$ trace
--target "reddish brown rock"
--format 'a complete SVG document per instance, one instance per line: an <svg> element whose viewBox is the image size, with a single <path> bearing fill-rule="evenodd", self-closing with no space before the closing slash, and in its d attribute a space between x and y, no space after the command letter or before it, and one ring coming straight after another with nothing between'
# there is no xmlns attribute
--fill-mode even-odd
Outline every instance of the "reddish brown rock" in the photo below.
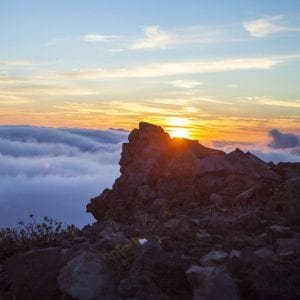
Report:
<svg viewBox="0 0 300 300"><path fill-rule="evenodd" d="M128 142L123 144L120 165L121 176L115 182L111 190L106 190L99 196L91 200L87 207L87 211L93 214L97 220L111 218L123 222L133 222L134 216L143 213L147 214L157 210L156 199L162 198L166 200L164 207L164 211L173 210L180 207L186 208L192 205L200 206L209 202L209 198L212 193L216 193L222 195L228 199L234 200L237 195L239 200L254 201L258 198L257 194L265 187L260 188L264 181L272 187L280 179L279 175L271 169L271 166L250 153L245 153L238 149L228 154L218 150L208 148L193 140L176 138L172 139L161 127L147 123L141 122L138 129L134 129L129 135ZM224 205L232 205L233 201L230 201Z"/></svg>

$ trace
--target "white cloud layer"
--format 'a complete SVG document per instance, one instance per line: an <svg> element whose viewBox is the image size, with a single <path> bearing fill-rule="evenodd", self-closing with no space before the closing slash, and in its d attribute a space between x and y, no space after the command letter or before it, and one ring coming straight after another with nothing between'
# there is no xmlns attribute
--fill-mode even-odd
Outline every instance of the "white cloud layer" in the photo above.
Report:
<svg viewBox="0 0 300 300"><path fill-rule="evenodd" d="M85 213L85 206L91 197L97 196L105 187L110 187L114 180L119 174L119 169L118 165L121 143L127 139L127 132L111 130L105 131L78 129L60 129L24 126L0 126L0 227L14 225L21 219L25 219L30 212L38 217L49 216L68 223L74 223L81 226L93 220L90 214Z"/></svg>

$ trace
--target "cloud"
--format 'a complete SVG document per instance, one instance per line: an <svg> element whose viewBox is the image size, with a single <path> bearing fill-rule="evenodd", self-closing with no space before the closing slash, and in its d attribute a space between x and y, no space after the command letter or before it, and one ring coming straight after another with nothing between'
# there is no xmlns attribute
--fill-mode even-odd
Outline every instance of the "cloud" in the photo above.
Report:
<svg viewBox="0 0 300 300"><path fill-rule="evenodd" d="M163 30L158 26L147 26L143 29L145 37L141 39L139 39L132 44L129 48L130 49L139 49L156 48L160 48L164 49L173 44L175 44L178 38L175 34Z"/></svg>
<svg viewBox="0 0 300 300"><path fill-rule="evenodd" d="M204 25L197 25L167 29L163 29L158 25L152 25L143 27L143 36L138 38L134 37L127 37L128 43L125 48L130 50L153 49L163 49L193 45L199 45L215 43L221 43L242 41L246 40L233 33L234 28L235 30L235 25L212 26Z"/></svg>
<svg viewBox="0 0 300 300"><path fill-rule="evenodd" d="M51 128L27 126L0 126L0 227L14 225L18 220L23 219L30 213L34 213L37 217L50 216L68 223L73 223L80 226L92 221L92 217L85 213L85 206L89 199L97 195L106 187L110 187L114 180L119 174L118 164L121 145L127 138L128 132L121 130L110 130L104 131L73 128Z"/></svg>
<svg viewBox="0 0 300 300"><path fill-rule="evenodd" d="M265 105L276 106L292 108L300 108L300 100L296 99L295 100L283 99L274 99L269 97L263 96L255 96L253 97L247 97L245 98L247 102L250 102L254 104Z"/></svg>
<svg viewBox="0 0 300 300"><path fill-rule="evenodd" d="M24 66L31 66L32 64L32 62L27 60L6 60L4 61L0 61L0 66L10 67L19 66L23 67Z"/></svg>
<svg viewBox="0 0 300 300"><path fill-rule="evenodd" d="M243 23L244 28L251 36L256 37L265 37L272 34L280 32L295 32L295 31L299 32L300 28L299 27L295 27L285 26L279 23L278 21L282 20L284 16L271 16L273 17L269 17L261 18Z"/></svg>
<svg viewBox="0 0 300 300"><path fill-rule="evenodd" d="M174 81L169 81L168 84L172 85L172 86L180 88L184 88L189 89L197 87L202 85L203 83L199 81L187 80L172 80Z"/></svg>
<svg viewBox="0 0 300 300"><path fill-rule="evenodd" d="M291 133L281 133L278 129L274 129L269 132L269 134L272 138L272 140L269 144L261 143L252 143L240 141L213 141L213 146L226 152L231 152L237 147L245 151L249 151L263 160L267 162L272 162L276 163L281 162L300 162L300 139L298 135Z"/></svg>
<svg viewBox="0 0 300 300"><path fill-rule="evenodd" d="M269 133L272 138L272 140L269 144L269 147L276 149L280 149L291 148L300 147L300 136L297 135L292 133L283 133L281 132L277 129L272 129Z"/></svg>
<svg viewBox="0 0 300 300"><path fill-rule="evenodd" d="M231 84L227 84L226 87L230 89L237 89L238 87L238 85L233 83L229 83Z"/></svg>
<svg viewBox="0 0 300 300"><path fill-rule="evenodd" d="M90 43L99 43L115 41L119 39L119 37L115 35L108 35L92 34L88 34L82 37L83 41Z"/></svg>
<svg viewBox="0 0 300 300"><path fill-rule="evenodd" d="M258 143L258 144L239 141L214 141L213 144L215 148L222 150L228 153L236 149L237 148L241 149L245 152L249 151L250 152L266 162L272 162L276 163L283 162L300 162L300 152L298 153L290 149L270 149L267 145Z"/></svg>
<svg viewBox="0 0 300 300"><path fill-rule="evenodd" d="M213 141L213 147L218 148L232 147L237 148L237 147L240 148L240 146L252 146L255 144L250 142L236 141L231 141L221 140L219 141Z"/></svg>
<svg viewBox="0 0 300 300"><path fill-rule="evenodd" d="M182 62L156 63L143 65L134 67L110 69L97 69L73 71L62 73L67 77L74 79L95 79L110 78L108 79L125 78L152 77L157 77L181 75L207 73L224 72L242 70L265 70L270 69L284 62L288 61L291 57L253 57L251 58L237 58L213 60L198 60Z"/></svg>

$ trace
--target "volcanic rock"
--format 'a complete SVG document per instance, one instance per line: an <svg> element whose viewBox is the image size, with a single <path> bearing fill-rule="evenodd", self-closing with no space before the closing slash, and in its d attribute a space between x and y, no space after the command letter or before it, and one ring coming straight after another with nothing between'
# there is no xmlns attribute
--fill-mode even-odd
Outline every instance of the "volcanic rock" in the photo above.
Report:
<svg viewBox="0 0 300 300"><path fill-rule="evenodd" d="M215 300L219 299L230 300L237 300L241 298L239 298L236 285L230 274L223 269L219 267L202 267L194 265L186 271L187 276L189 280L193 286L193 300Z"/></svg>
<svg viewBox="0 0 300 300"><path fill-rule="evenodd" d="M109 217L122 222L131 221L138 212L150 213L153 203L157 206L156 198L165 199L167 206L175 208L179 206L184 207L194 204L200 206L208 203L210 197L219 201L225 197L237 197L237 201L256 201L265 185L269 185L270 189L280 181L280 175L273 171L270 166L250 153L245 153L238 149L228 154L221 151L205 147L196 141L185 139L172 139L161 127L141 122L138 129L134 129L128 137L129 143L123 144L120 165L121 176L115 182L111 190L105 190L100 196L92 199L86 210L92 213L97 220L103 220ZM272 191L264 192L266 197L272 196Z"/></svg>

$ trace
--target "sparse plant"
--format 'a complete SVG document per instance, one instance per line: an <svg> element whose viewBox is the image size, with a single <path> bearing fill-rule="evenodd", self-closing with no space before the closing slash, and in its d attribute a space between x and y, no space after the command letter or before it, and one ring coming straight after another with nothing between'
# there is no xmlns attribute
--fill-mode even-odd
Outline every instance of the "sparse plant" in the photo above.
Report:
<svg viewBox="0 0 300 300"><path fill-rule="evenodd" d="M116 246L113 250L106 254L106 259L108 263L112 268L115 272L117 278L120 280L126 277L127 272L128 273L131 266L133 262L135 253L135 248L138 244L138 240L136 239L131 239L129 243L124 244L120 244Z"/></svg>
<svg viewBox="0 0 300 300"><path fill-rule="evenodd" d="M31 213L29 216L29 221L26 223L22 221L18 222L17 226L13 228L4 228L0 229L0 262L12 255L17 253L26 251L36 247L40 248L58 245L62 240L68 239L72 239L80 230L73 225L68 225L66 227L63 223L48 217L43 218L42 222L37 222L33 215Z"/></svg>

